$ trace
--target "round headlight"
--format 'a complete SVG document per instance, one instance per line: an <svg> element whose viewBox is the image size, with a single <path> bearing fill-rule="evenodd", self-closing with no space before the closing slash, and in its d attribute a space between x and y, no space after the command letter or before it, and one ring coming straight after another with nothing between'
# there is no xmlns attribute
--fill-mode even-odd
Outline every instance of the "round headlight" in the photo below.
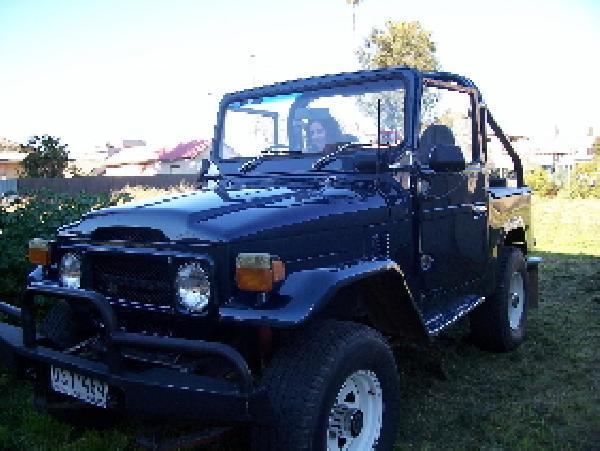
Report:
<svg viewBox="0 0 600 451"><path fill-rule="evenodd" d="M190 263L181 266L178 271L176 282L176 286L178 301L181 307L190 312L199 312L206 308L209 302L211 289L208 274L199 263Z"/></svg>
<svg viewBox="0 0 600 451"><path fill-rule="evenodd" d="M79 288L81 279L81 261L79 255L68 253L62 257L60 264L60 279L61 285L70 288Z"/></svg>

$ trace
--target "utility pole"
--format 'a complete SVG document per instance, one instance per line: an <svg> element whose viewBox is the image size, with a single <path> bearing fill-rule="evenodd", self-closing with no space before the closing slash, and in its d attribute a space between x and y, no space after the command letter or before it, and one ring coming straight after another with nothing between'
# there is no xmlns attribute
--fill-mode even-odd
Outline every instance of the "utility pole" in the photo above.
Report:
<svg viewBox="0 0 600 451"><path fill-rule="evenodd" d="M256 87L256 66L255 68L256 54L253 54L253 53L249 55L250 61L250 67L251 77L252 87Z"/></svg>
<svg viewBox="0 0 600 451"><path fill-rule="evenodd" d="M351 45L352 49L352 53L354 56L354 52L357 46L356 37L356 8L360 3L361 0L346 0L346 3L352 6L352 43Z"/></svg>

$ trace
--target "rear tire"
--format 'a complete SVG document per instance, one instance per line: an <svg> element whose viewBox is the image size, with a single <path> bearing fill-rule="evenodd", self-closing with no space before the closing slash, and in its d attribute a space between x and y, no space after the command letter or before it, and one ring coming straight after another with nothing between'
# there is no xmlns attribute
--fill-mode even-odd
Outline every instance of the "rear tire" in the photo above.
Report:
<svg viewBox="0 0 600 451"><path fill-rule="evenodd" d="M295 335L292 340L281 347L271 362L263 377L262 386L267 392L274 410L275 424L269 427L259 425L253 432L252 449L265 451L270 450L391 450L394 444L400 408L397 369L391 349L383 337L376 331L366 326L349 322L327 321L309 327Z"/></svg>
<svg viewBox="0 0 600 451"><path fill-rule="evenodd" d="M482 349L497 352L505 352L514 349L521 344L524 338L526 316L528 305L528 277L526 263L522 251L516 247L506 246L502 251L499 261L495 293L470 314L470 323L472 338L475 344Z"/></svg>

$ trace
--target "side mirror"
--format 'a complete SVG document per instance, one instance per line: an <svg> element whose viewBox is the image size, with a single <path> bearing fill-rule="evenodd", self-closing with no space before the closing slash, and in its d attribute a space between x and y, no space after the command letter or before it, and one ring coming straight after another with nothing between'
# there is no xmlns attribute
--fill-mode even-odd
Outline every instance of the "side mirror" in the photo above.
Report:
<svg viewBox="0 0 600 451"><path fill-rule="evenodd" d="M429 167L437 172L458 172L463 171L466 167L465 159L460 147L452 145L436 145L431 149L429 160Z"/></svg>

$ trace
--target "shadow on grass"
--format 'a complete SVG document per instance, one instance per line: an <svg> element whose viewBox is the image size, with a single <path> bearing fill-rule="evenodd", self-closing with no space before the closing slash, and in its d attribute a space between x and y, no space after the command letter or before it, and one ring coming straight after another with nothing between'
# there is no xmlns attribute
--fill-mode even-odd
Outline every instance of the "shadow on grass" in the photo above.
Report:
<svg viewBox="0 0 600 451"><path fill-rule="evenodd" d="M600 334L600 258L584 255L543 253L535 252L545 258L540 270L540 304L538 309L529 312L526 341L519 349L507 354L493 354L480 351L469 340L468 320L464 319L450 329L442 333L434 343L424 345L406 343L395 348L403 390L403 411L396 448L441 449L514 448L597 449L600 441L600 357L598 349ZM21 449L34 447L72 449L123 449L131 445L139 427L125 422L115 427L91 430L71 426L36 411L31 407L31 391L26 385L14 381L2 374L0 378L0 442L5 449ZM217 444L199 448L214 451L243 450L249 448L247 431L225 439Z"/></svg>

